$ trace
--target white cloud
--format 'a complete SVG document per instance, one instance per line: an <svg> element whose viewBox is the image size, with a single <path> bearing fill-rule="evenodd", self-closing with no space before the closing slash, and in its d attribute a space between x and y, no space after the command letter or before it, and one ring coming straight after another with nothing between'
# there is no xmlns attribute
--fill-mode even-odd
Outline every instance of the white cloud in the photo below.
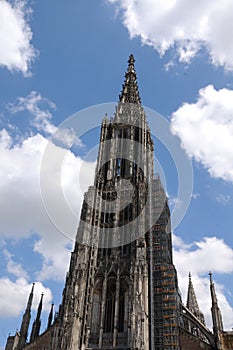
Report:
<svg viewBox="0 0 233 350"><path fill-rule="evenodd" d="M161 0L107 0L111 3L116 5L118 12L122 12L122 19L125 26L128 30L131 38L139 37L142 43L154 47L162 57L168 49L174 48L180 62L189 63L192 58L197 55L198 51L203 47L207 50L213 64L223 66L227 69L233 70L233 38L231 34L233 29L233 2L230 0L217 1L219 0L205 0L198 2L191 0L169 0L165 1Z"/></svg>
<svg viewBox="0 0 233 350"><path fill-rule="evenodd" d="M215 237L204 237L202 241L194 242L192 245L192 249L187 249L183 247L179 248L180 255L176 258L176 262L179 266L179 271L187 274L190 265L193 273L198 274L202 274L208 271L212 270L213 272L224 273L233 273L233 249L226 245L224 241ZM218 259L216 262L216 255L218 252Z"/></svg>
<svg viewBox="0 0 233 350"><path fill-rule="evenodd" d="M214 273L233 273L233 249L226 244L223 240L215 237L206 237L202 240L189 245L185 244L181 238L174 235L173 239L174 247L174 262L177 269L179 287L182 293L182 297L184 304L186 300L188 281L188 275L190 271L193 275L192 279L197 296L199 305L202 311L204 312L206 321L209 328L212 328L211 314L210 312L211 304L209 282L208 274L210 270ZM215 283L219 305L222 313L225 329L231 329L233 325L232 320L233 309L227 300L226 295L227 292L221 284Z"/></svg>
<svg viewBox="0 0 233 350"><path fill-rule="evenodd" d="M8 104L8 109L12 114L16 114L20 112L28 112L31 118L30 125L34 127L38 132L43 132L47 135L52 136L53 141L58 143L62 147L70 148L74 144L80 148L84 147L84 146L81 140L77 138L75 130L73 128L67 129L61 126L57 127L51 122L52 116L53 118L52 112L56 109L56 105L51 101L47 98L43 97L39 92L35 91L31 91L26 97L18 97L16 102Z"/></svg>
<svg viewBox="0 0 233 350"><path fill-rule="evenodd" d="M233 97L233 91L228 89L215 90L213 86L209 85L199 91L198 100L194 103L184 103L177 111L172 114L171 123L171 131L181 139L181 145L186 151L189 156L194 157L197 161L202 163L208 170L211 176L229 181L233 181Z"/></svg>
<svg viewBox="0 0 233 350"><path fill-rule="evenodd" d="M24 76L30 75L30 65L36 56L38 54L31 44L32 36L32 32L30 27L28 23L28 17L31 11L31 9L27 7L25 1L16 0L12 2L2 0L0 3L0 66L7 67L11 71L16 70L22 72Z"/></svg>
<svg viewBox="0 0 233 350"><path fill-rule="evenodd" d="M16 102L8 105L8 109L13 113L23 112L26 111L30 113L33 118L30 124L35 127L39 131L43 131L48 134L52 134L56 132L57 128L51 123L52 114L50 110L56 110L56 105L48 99L43 97L39 93L35 91L31 91L26 97L18 97Z"/></svg>
<svg viewBox="0 0 233 350"><path fill-rule="evenodd" d="M24 278L20 278L13 282L8 278L6 277L0 279L0 297L1 301L0 306L0 317L2 318L15 317L25 310L26 305L30 291L31 291L32 285L27 282ZM39 282L36 282L34 290L34 297L32 307L33 311L37 309L38 304L42 292L44 293L43 308L45 310L50 310L50 305L52 301L52 294L49 288L44 287L44 285Z"/></svg>
<svg viewBox="0 0 233 350"><path fill-rule="evenodd" d="M55 104L48 99L43 97L36 91L32 91L28 96L18 98L16 102L8 105L8 109L13 113L29 113L31 117L31 124L37 129L52 137L56 145L49 141L39 133L22 138L19 143L15 143L18 134L14 140L6 129L0 130L0 144L1 150L0 159L1 163L0 176L0 189L1 193L0 204L0 216L1 222L0 237L18 239L29 237L33 234L40 236L34 246L34 252L40 254L42 258L42 268L36 272L36 278L40 280L63 280L68 267L69 253L67 246L75 237L84 193L93 181L95 163L87 162L76 156L66 148L74 144L79 147L83 147L81 140L77 139L75 130L57 127L52 124L52 111L56 108ZM13 263L12 257L7 264L8 271L15 274L20 273L20 266ZM49 205L43 196L42 169L45 169L46 195ZM53 153L49 159L43 159L47 146L52 147ZM64 230L60 232L59 223L61 219ZM50 208L57 208L56 212L51 214ZM62 198L57 199L60 192L62 193ZM72 222L69 217L72 212ZM57 166L61 159L61 165Z"/></svg>
<svg viewBox="0 0 233 350"><path fill-rule="evenodd" d="M173 60L170 60L169 62L164 65L164 68L167 73L173 66L174 68L174 64L175 65Z"/></svg>
<svg viewBox="0 0 233 350"><path fill-rule="evenodd" d="M1 148L9 149L12 144L12 139L10 135L9 134L6 129L2 129L1 131L0 129L0 144Z"/></svg>
<svg viewBox="0 0 233 350"><path fill-rule="evenodd" d="M220 195L216 196L216 200L221 204L225 205L229 203L231 201L231 197L230 195L218 194Z"/></svg>
<svg viewBox="0 0 233 350"><path fill-rule="evenodd" d="M56 129L56 131L53 135L53 140L56 141L61 142L63 146L70 148L75 142L75 145L81 148L85 146L84 145L80 139L77 139L76 133L74 129L70 128L72 129Z"/></svg>
<svg viewBox="0 0 233 350"><path fill-rule="evenodd" d="M200 197L200 193L193 193L192 196L193 199L195 200L199 198Z"/></svg>
<svg viewBox="0 0 233 350"><path fill-rule="evenodd" d="M68 150L53 145L54 149L54 159L50 159L50 162L55 161L61 154L64 159L60 172L58 174L57 169L50 168L51 173L47 174L46 181L48 185L48 190L47 195L49 198L51 206L58 208L55 216L49 217L43 204L41 195L40 178L41 162L43 154L48 142L42 135L37 134L24 140L20 145L12 145L13 141L7 131L3 130L0 134L0 140L1 150L0 159L1 163L0 174L0 218L1 222L0 235L3 239L6 238L21 239L35 233L40 237L35 245L34 251L42 255L43 263L42 270L37 272L37 277L41 280L50 278L63 280L66 272L69 256L67 246L75 236L79 218L79 214L83 198L83 193L87 188L89 184L92 184L94 171L94 163L88 163L75 156ZM59 232L56 226L57 222L61 219L62 212L62 221L66 229L66 235ZM71 223L63 209L66 204L70 212L74 213L75 220ZM57 198L57 194L61 188L64 197L61 203ZM79 172L86 173L82 175L83 185L80 187L78 176Z"/></svg>
<svg viewBox="0 0 233 350"><path fill-rule="evenodd" d="M70 256L69 250L66 246L67 240L63 238L56 239L52 235L50 238L42 239L36 242L34 248L34 252L41 254L43 261L42 269L36 273L36 278L40 281L50 280L54 280L63 281L69 266Z"/></svg>
<svg viewBox="0 0 233 350"><path fill-rule="evenodd" d="M6 248L5 250L4 248L3 253L7 261L7 272L17 277L17 278L21 278L28 279L28 275L26 271L24 269L21 264L17 263L13 260L13 254L11 254Z"/></svg>

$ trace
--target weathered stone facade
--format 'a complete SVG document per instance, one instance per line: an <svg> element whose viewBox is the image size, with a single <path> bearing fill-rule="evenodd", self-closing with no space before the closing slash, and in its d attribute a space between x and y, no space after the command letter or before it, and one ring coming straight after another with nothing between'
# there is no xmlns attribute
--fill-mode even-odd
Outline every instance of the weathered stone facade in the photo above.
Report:
<svg viewBox="0 0 233 350"><path fill-rule="evenodd" d="M223 331L221 334L222 341L223 345L223 349L225 350L226 349L232 350L233 348L233 331L225 332Z"/></svg>
<svg viewBox="0 0 233 350"><path fill-rule="evenodd" d="M211 278L212 313L214 324L214 334L206 328L203 314L199 309L190 275L188 297L186 308L182 303L178 288L177 273L173 263L170 214L166 196L159 178L154 176L154 146L139 95L134 66L134 59L131 54L122 91L113 119L104 118L101 128L100 143L94 185L90 187L84 198L81 216L74 249L71 255L70 265L58 314L53 322L51 309L47 330L40 335L40 314L42 306L42 297L30 340L27 344L27 336L33 290L30 295L28 304L22 323L20 334L14 337L9 337L6 350L92 350L102 349L153 350L220 350L229 349L232 344L232 335L223 332L220 311L218 307L213 282Z"/></svg>

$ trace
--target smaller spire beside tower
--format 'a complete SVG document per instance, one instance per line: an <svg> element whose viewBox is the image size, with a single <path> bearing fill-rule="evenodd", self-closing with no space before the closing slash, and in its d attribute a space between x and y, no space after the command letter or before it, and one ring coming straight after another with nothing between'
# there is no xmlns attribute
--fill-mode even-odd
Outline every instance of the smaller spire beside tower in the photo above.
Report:
<svg viewBox="0 0 233 350"><path fill-rule="evenodd" d="M41 316L42 308L43 298L44 294L42 292L41 297L41 298L38 306L36 319L34 320L31 333L30 341L33 341L37 336L38 338L40 330L41 322L40 318Z"/></svg>
<svg viewBox="0 0 233 350"><path fill-rule="evenodd" d="M212 316L213 328L213 332L215 336L217 349L219 350L223 349L221 341L221 334L223 331L223 324L221 312L219 307L218 304L215 288L215 286L212 277L212 272L209 272L210 280L210 288L212 304L211 310Z"/></svg>
<svg viewBox="0 0 233 350"><path fill-rule="evenodd" d="M193 285L190 271L189 273L189 281L187 297L187 301L186 306L197 318L201 323L205 325L205 321L204 316L199 307L197 300L195 291Z"/></svg>
<svg viewBox="0 0 233 350"><path fill-rule="evenodd" d="M20 329L20 333L19 340L17 347L17 350L22 350L27 340L29 324L30 324L31 314L31 309L33 298L34 287L35 283L33 283L32 287L28 300L27 306L24 314L23 317Z"/></svg>
<svg viewBox="0 0 233 350"><path fill-rule="evenodd" d="M134 66L134 64L135 60L133 55L131 54L129 57L128 63L128 67L127 71L125 75L125 79L124 83L122 87L122 91L119 97L119 102L124 103L128 103L141 104L141 101L138 89L136 73Z"/></svg>
<svg viewBox="0 0 233 350"><path fill-rule="evenodd" d="M53 315L53 309L54 305L52 302L51 307L48 319L47 329L52 325Z"/></svg>

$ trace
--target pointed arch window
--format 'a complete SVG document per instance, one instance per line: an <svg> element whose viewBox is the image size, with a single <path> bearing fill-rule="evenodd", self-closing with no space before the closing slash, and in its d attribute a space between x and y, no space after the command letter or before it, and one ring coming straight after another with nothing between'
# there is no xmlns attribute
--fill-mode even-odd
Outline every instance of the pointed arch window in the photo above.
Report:
<svg viewBox="0 0 233 350"><path fill-rule="evenodd" d="M108 280L107 287L106 304L105 311L104 328L104 332L107 333L113 333L114 326L115 306L115 300L116 284L116 280L115 278L111 278Z"/></svg>

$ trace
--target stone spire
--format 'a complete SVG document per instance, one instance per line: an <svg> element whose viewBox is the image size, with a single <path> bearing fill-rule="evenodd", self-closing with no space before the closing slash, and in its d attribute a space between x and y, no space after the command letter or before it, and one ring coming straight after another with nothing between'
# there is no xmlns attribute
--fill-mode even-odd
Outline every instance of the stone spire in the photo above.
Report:
<svg viewBox="0 0 233 350"><path fill-rule="evenodd" d="M138 89L136 73L134 66L134 64L135 60L133 55L131 54L129 57L128 63L128 67L127 71L125 75L125 79L124 83L122 87L122 91L119 97L119 101L122 103L129 103L140 104L141 102Z"/></svg>
<svg viewBox="0 0 233 350"><path fill-rule="evenodd" d="M28 300L27 306L24 314L23 317L20 330L20 334L19 341L17 346L17 350L22 350L27 340L29 324L30 324L31 314L31 308L32 304L34 287L35 283L33 283L32 287Z"/></svg>
<svg viewBox="0 0 233 350"><path fill-rule="evenodd" d="M42 292L41 297L41 298L38 306L36 319L34 320L31 333L30 341L32 341L37 337L38 337L40 331L41 321L40 319L41 315L42 308L43 296L44 295Z"/></svg>
<svg viewBox="0 0 233 350"><path fill-rule="evenodd" d="M204 316L199 307L197 300L195 291L193 285L191 275L191 273L189 273L189 282L187 296L187 300L186 307L198 318L200 322L205 325L205 321Z"/></svg>
<svg viewBox="0 0 233 350"><path fill-rule="evenodd" d="M51 307L51 309L49 314L47 326L47 329L51 326L53 318L53 309L54 305L52 302Z"/></svg>
<svg viewBox="0 0 233 350"><path fill-rule="evenodd" d="M212 274L213 273L209 272L210 280L210 288L212 304L211 310L212 316L213 328L213 332L215 336L216 341L217 349L220 350L222 349L221 338L220 334L223 332L223 324L221 312L219 308L216 293L214 283L212 278Z"/></svg>

